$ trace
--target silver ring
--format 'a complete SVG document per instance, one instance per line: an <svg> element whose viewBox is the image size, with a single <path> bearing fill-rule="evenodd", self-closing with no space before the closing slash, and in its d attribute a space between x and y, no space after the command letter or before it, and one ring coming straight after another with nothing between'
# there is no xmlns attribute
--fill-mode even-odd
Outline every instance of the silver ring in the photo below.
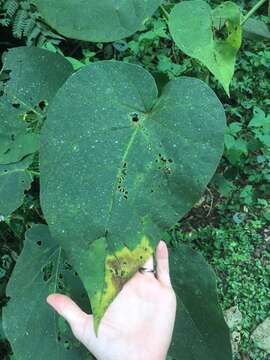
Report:
<svg viewBox="0 0 270 360"><path fill-rule="evenodd" d="M139 269L140 274L141 273L145 273L143 272L148 273L155 273L155 270L153 269L149 269L142 267Z"/></svg>

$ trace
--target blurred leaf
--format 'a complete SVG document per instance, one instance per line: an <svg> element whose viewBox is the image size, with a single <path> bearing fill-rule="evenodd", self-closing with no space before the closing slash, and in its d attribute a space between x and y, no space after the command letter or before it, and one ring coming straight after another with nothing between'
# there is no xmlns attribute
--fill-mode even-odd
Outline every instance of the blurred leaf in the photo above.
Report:
<svg viewBox="0 0 270 360"><path fill-rule="evenodd" d="M241 15L239 7L234 3L228 1L224 3L212 10L206 2L201 0L193 0L189 1L183 1L175 5L170 14L169 21L169 28L172 36L177 45L183 52L189 56L199 60L210 70L222 85L229 96L229 85L233 77L236 57L238 51L241 45L242 37L242 32L240 24L240 17Z"/></svg>
<svg viewBox="0 0 270 360"><path fill-rule="evenodd" d="M263 213L264 218L268 221L270 221L270 208L267 208Z"/></svg>
<svg viewBox="0 0 270 360"><path fill-rule="evenodd" d="M219 174L216 174L214 178L214 184L216 185L217 189L221 195L225 197L229 197L234 190L235 190L235 186L232 181L227 180L225 177Z"/></svg>
<svg viewBox="0 0 270 360"><path fill-rule="evenodd" d="M267 25L262 21L257 19L253 19L251 18L247 20L243 26L243 34L246 38L254 40L262 40L266 39L270 40L270 32Z"/></svg>
<svg viewBox="0 0 270 360"><path fill-rule="evenodd" d="M233 215L233 220L236 224L240 224L241 223L245 220L246 216L246 215L247 214L238 212Z"/></svg>
<svg viewBox="0 0 270 360"><path fill-rule="evenodd" d="M92 358L88 351L81 345L75 339L69 328L46 302L46 298L50 293L67 291L67 293L72 295L72 290L73 283L77 283L76 293L78 302L78 296L84 303L87 299L85 292L77 277L72 272L71 268L67 267L62 248L51 238L47 225L34 225L26 234L26 238L23 250L16 263L7 287L7 296L11 297L3 312L4 330L12 347L16 360L28 360L33 358L33 354L40 360L45 360L49 359L58 360L76 360L80 359L84 360ZM69 277L69 283L66 283L66 273Z"/></svg>
<svg viewBox="0 0 270 360"><path fill-rule="evenodd" d="M0 97L0 164L6 164L19 161L25 156L35 152L39 147L39 140L37 135L32 133L31 125L34 124L36 129L40 124L45 115L44 109L53 98L56 92L63 83L72 72L72 68L65 58L57 54L42 49L31 47L18 47L9 50L4 55L2 73L7 75L3 85L3 90Z"/></svg>
<svg viewBox="0 0 270 360"><path fill-rule="evenodd" d="M11 214L15 210L23 203L24 195L24 191L29 190L31 186L32 178L31 174L26 170L32 162L32 156L28 156L23 160L19 162L5 165L0 165L0 214L5 217Z"/></svg>
<svg viewBox="0 0 270 360"><path fill-rule="evenodd" d="M71 64L72 65L74 70L77 70L86 65L82 62L72 57L65 57Z"/></svg>
<svg viewBox="0 0 270 360"><path fill-rule="evenodd" d="M253 116L252 120L249 122L248 127L262 127L267 130L269 129L270 131L270 114L268 117L264 112L264 111L257 107L254 108Z"/></svg>
<svg viewBox="0 0 270 360"><path fill-rule="evenodd" d="M169 352L173 359L190 360L196 359L205 360L230 360L232 357L229 330L226 324L220 307L218 303L215 275L213 271L200 254L196 252L188 246L180 245L170 253L170 271L172 280L172 284L177 296L177 308L176 321L171 346Z"/></svg>
<svg viewBox="0 0 270 360"><path fill-rule="evenodd" d="M33 0L39 11L50 26L67 37L81 40L97 42L109 42L122 39L133 34L140 28L147 17L150 17L162 2L162 0L129 0L112 2L111 0L94 1L76 0L57 0L57 3L53 0Z"/></svg>

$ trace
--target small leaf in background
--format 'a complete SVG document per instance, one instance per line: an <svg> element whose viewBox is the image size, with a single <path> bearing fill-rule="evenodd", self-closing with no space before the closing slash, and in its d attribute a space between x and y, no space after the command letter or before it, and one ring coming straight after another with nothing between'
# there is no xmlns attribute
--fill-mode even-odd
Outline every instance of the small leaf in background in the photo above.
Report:
<svg viewBox="0 0 270 360"><path fill-rule="evenodd" d="M93 311L98 320L125 283L153 252L156 243L163 233L181 218L200 198L203 191L213 175L223 152L225 118L224 109L213 91L201 80L185 77L170 81L164 88L159 99L156 83L149 72L138 66L116 61L102 61L85 66L70 78L58 92L50 109L42 133L42 142L40 155L41 177L41 201L43 210L53 235L72 258L74 266L80 275L93 304L100 295L103 300L98 302L100 308L94 307ZM93 244L105 240L103 247L95 247L98 271L92 269ZM104 281L98 281L98 289L92 285L101 274L107 282L104 288ZM120 257L123 262L113 261L113 256L116 260Z"/></svg>
<svg viewBox="0 0 270 360"><path fill-rule="evenodd" d="M7 216L23 203L24 191L30 189L32 178L27 169L30 165L33 158L28 156L39 150L39 132L46 114L48 104L53 98L59 88L73 71L72 67L64 57L45 50L33 47L22 47L24 46L7 50L3 57L3 67L1 71L0 114L0 215Z"/></svg>
<svg viewBox="0 0 270 360"><path fill-rule="evenodd" d="M74 70L77 70L84 66L85 66L85 64L78 60L72 57L65 57L67 61L68 60L70 62L73 67Z"/></svg>
<svg viewBox="0 0 270 360"><path fill-rule="evenodd" d="M215 174L215 176L213 180L214 183L217 188L218 192L223 196L225 197L229 197L236 188L236 187L233 182L228 180L223 176L219 174Z"/></svg>
<svg viewBox="0 0 270 360"><path fill-rule="evenodd" d="M109 42L122 39L131 35L141 28L145 19L152 15L162 2L162 0L131 0L119 1L103 0L99 1L71 0L68 1L64 0L34 0L35 4L47 23L61 34L67 37L81 40L97 42Z"/></svg>
<svg viewBox="0 0 270 360"><path fill-rule="evenodd" d="M253 116L252 120L249 122L248 127L253 128L262 128L266 131L269 131L270 133L270 115L267 116L264 111L257 107L254 107Z"/></svg>
<svg viewBox="0 0 270 360"><path fill-rule="evenodd" d="M32 176L27 170L32 162L32 156L29 156L19 162L5 165L0 165L0 214L5 217L9 215L20 206L23 202L24 196L24 192L30 189L32 181Z"/></svg>
<svg viewBox="0 0 270 360"><path fill-rule="evenodd" d="M32 154L39 150L39 135L34 133L23 133L21 134L17 134L17 137L13 140L12 144L4 153L0 154L0 164L6 164L13 163L19 161L24 157L27 155Z"/></svg>
<svg viewBox="0 0 270 360"><path fill-rule="evenodd" d="M122 52L126 51L128 48L128 43L124 40L120 40L122 41L117 41L113 43L113 46L117 51Z"/></svg>
<svg viewBox="0 0 270 360"><path fill-rule="evenodd" d="M183 52L189 56L199 60L208 68L222 85L229 96L229 86L233 76L234 72L236 57L238 51L241 45L242 37L242 32L240 24L241 13L239 7L235 4L229 1L224 3L212 10L206 2L201 0L193 0L189 1L183 1L175 6L171 12L169 18L169 27L172 37L176 44Z"/></svg>
<svg viewBox="0 0 270 360"><path fill-rule="evenodd" d="M240 192L240 198L245 205L252 205L254 201L254 187L251 185L247 185L243 187Z"/></svg>
<svg viewBox="0 0 270 360"><path fill-rule="evenodd" d="M263 215L266 220L270 222L270 208L268 208L264 210Z"/></svg>
<svg viewBox="0 0 270 360"><path fill-rule="evenodd" d="M17 360L28 360L34 357L40 360L79 360L92 359L88 350L75 339L68 326L46 302L46 297L51 293L56 292L60 293L64 291L82 306L84 310L89 310L89 302L81 283L71 267L67 263L62 249L51 237L47 225L35 225L27 231L23 250L18 259L8 284L6 292L10 299L3 312L4 331L10 342L12 349ZM25 342L27 338L27 346Z"/></svg>
<svg viewBox="0 0 270 360"><path fill-rule="evenodd" d="M245 220L246 216L246 215L247 214L238 212L233 215L233 220L236 224L240 224Z"/></svg>
<svg viewBox="0 0 270 360"><path fill-rule="evenodd" d="M257 346L263 350L268 353L270 353L270 317L267 318L267 319L256 328L252 335L252 339L256 344Z"/></svg>
<svg viewBox="0 0 270 360"><path fill-rule="evenodd" d="M254 134L255 138L259 140L266 148L270 148L270 115L266 115L260 108L255 107L254 109L253 116L252 120L250 121L248 126L252 131Z"/></svg>
<svg viewBox="0 0 270 360"><path fill-rule="evenodd" d="M177 296L177 309L175 326L171 346L169 350L169 354L173 359L189 360L193 359L208 360L230 360L232 357L229 330L226 324L220 307L218 303L215 274L211 268L200 254L189 247L184 245L179 245L170 253L170 269L172 284Z"/></svg>
<svg viewBox="0 0 270 360"><path fill-rule="evenodd" d="M260 20L251 18L247 20L243 26L243 36L246 38L253 40L263 40L265 39L270 40L270 32L266 23Z"/></svg>

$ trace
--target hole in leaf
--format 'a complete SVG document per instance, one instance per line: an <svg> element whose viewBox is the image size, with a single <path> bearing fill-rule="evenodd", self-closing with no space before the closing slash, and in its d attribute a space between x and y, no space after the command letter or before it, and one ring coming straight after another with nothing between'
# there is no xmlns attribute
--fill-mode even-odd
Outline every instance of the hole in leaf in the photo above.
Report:
<svg viewBox="0 0 270 360"><path fill-rule="evenodd" d="M64 269L67 270L72 270L72 266L66 261L64 263Z"/></svg>
<svg viewBox="0 0 270 360"><path fill-rule="evenodd" d="M36 242L38 246L41 246L42 244L42 240L41 242L40 240Z"/></svg>
<svg viewBox="0 0 270 360"><path fill-rule="evenodd" d="M54 263L50 262L44 267L43 268L42 270L43 274L43 279L45 282L49 281L52 276L53 268L53 264Z"/></svg>
<svg viewBox="0 0 270 360"><path fill-rule="evenodd" d="M64 341L64 346L66 350L70 350L71 346L70 347L70 342L67 340Z"/></svg>
<svg viewBox="0 0 270 360"><path fill-rule="evenodd" d="M139 117L137 113L132 113L131 116L132 121L135 122L135 123L139 121Z"/></svg>
<svg viewBox="0 0 270 360"><path fill-rule="evenodd" d="M18 103L14 103L11 105L15 108L20 108L20 104Z"/></svg>
<svg viewBox="0 0 270 360"><path fill-rule="evenodd" d="M40 101L38 105L41 110L43 111L46 107L47 106L47 102L45 100L41 100L43 101Z"/></svg>
<svg viewBox="0 0 270 360"><path fill-rule="evenodd" d="M215 38L219 40L223 40L223 41L227 39L228 37L228 28L224 19L220 18L218 19L216 19L213 29L214 34ZM237 31L237 28L236 29Z"/></svg>

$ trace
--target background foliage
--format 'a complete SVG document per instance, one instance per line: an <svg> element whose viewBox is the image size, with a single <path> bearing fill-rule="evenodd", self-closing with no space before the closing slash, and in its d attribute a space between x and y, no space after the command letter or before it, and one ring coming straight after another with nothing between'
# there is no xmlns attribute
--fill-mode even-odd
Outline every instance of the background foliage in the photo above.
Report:
<svg viewBox="0 0 270 360"><path fill-rule="evenodd" d="M224 310L237 306L242 318L236 329L238 333L235 360L266 360L268 356L267 351L261 350L252 337L253 330L269 316L270 308L269 290L270 286L269 272L270 268L270 237L269 232L270 210L269 202L270 190L270 132L269 125L270 99L270 56L269 43L259 35L250 37L247 31L237 59L236 71L231 86L229 99L219 84L197 61L186 56L174 46L167 28L166 15L162 10L158 10L141 31L122 41L110 43L92 43L70 40L58 35L46 25L41 16L29 1L1 0L0 15L1 20L0 35L1 54L5 49L27 44L41 47L64 54L76 69L92 61L107 59L115 59L142 65L154 75L160 86L168 80L180 75L195 76L207 82L218 95L225 108L228 122L224 156L213 180L199 203L180 223L169 232L166 240L170 243L181 242L190 244L204 255L213 266L218 277L219 295ZM32 172L34 180L31 188L26 193L23 205L11 216L6 218L0 214L0 235L1 239L0 256L0 298L1 306L6 305L5 287L17 258L22 249L25 230L29 229L33 223L44 223L38 200L39 189L38 178L34 162ZM0 357L4 359L12 359L11 352L0 325ZM267 14L267 4L256 13L256 18L269 25ZM245 13L256 1L237 1ZM212 8L222 1L208 1ZM164 5L165 9L177 1L168 1Z"/></svg>

